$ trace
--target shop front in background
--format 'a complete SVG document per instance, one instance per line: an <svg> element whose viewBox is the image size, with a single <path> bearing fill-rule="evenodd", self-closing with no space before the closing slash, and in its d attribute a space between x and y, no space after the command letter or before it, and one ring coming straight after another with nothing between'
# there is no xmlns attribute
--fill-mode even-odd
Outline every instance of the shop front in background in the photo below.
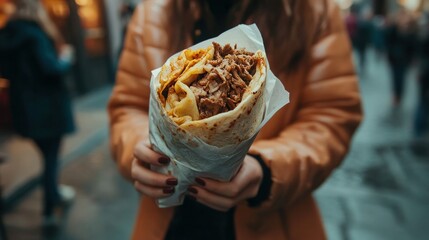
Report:
<svg viewBox="0 0 429 240"><path fill-rule="evenodd" d="M100 0L42 0L51 17L55 22L65 39L75 47L76 53L76 66L71 77L67 81L72 92L76 95L81 95L105 85L110 82L109 76L112 71L110 64L110 58L108 48L109 44L108 33L108 27L105 20L104 7L104 2Z"/></svg>

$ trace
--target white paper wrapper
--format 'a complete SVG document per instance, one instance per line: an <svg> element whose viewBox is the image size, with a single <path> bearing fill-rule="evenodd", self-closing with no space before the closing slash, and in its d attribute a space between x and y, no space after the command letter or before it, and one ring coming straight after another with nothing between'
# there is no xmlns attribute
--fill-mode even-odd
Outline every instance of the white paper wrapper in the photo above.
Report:
<svg viewBox="0 0 429 240"><path fill-rule="evenodd" d="M151 90L149 114L150 120L150 140L154 150L167 156L172 160L168 167L153 167L153 170L162 173L172 175L177 178L179 183L175 190L175 193L169 197L158 200L158 206L162 208L182 205L188 186L197 184L194 181L196 177L206 177L216 179L222 181L229 181L235 174L238 170L243 160L259 131L277 111L289 102L289 93L285 90L283 85L280 81L269 69L269 65L267 62L267 75L264 98L265 106L265 114L263 120L251 138L244 141L238 145L231 145L219 148L219 147L209 145L200 139L181 130L165 113L158 98L157 90L160 85L158 78L161 68L152 71L151 84ZM229 44L233 45L236 44L240 48L245 48L249 51L255 52L259 50L265 51L262 37L256 25L240 25L227 31L215 38L207 40L191 47L192 49L205 48L212 44L213 41L217 42L222 45ZM168 59L167 62L179 54L178 53Z"/></svg>

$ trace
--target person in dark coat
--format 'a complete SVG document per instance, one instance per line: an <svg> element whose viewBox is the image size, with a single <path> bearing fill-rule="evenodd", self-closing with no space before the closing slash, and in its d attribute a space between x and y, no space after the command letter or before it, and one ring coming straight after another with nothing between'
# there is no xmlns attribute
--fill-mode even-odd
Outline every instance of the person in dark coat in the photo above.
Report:
<svg viewBox="0 0 429 240"><path fill-rule="evenodd" d="M46 222L51 222L55 219L53 215L54 208L66 200L71 200L74 194L70 187L59 187L57 182L58 164L58 159L61 142L65 134L72 133L75 129L70 98L62 78L69 69L73 59L73 52L70 46L64 44L42 5L39 1L31 0L15 0L16 11L4 28L0 30L0 74L10 81L10 101L13 126L15 132L24 137L32 139L43 155L44 161L43 183L44 191L44 214Z"/></svg>
<svg viewBox="0 0 429 240"><path fill-rule="evenodd" d="M373 20L372 41L371 41L374 48L376 54L377 60L383 60L384 58L383 59L385 52L385 44L386 46L385 39L385 27L386 21L384 17L380 15L376 16L374 16Z"/></svg>
<svg viewBox="0 0 429 240"><path fill-rule="evenodd" d="M365 13L363 17L358 18L356 27L356 31L354 43L355 48L359 57L359 65L362 73L366 72L365 71L366 61L367 50L371 42L371 37L373 30L372 19L371 21L372 16L371 13Z"/></svg>
<svg viewBox="0 0 429 240"><path fill-rule="evenodd" d="M388 60L391 69L392 75L393 99L393 105L396 106L401 103L405 80L407 74L416 54L416 48L418 45L415 23L411 16L405 12L400 12L396 17L391 25L386 29L386 45Z"/></svg>
<svg viewBox="0 0 429 240"><path fill-rule="evenodd" d="M420 64L419 83L419 87L418 104L416 113L415 117L414 132L417 137L423 136L428 129L429 109L429 23L424 30L424 35L421 41L421 47L419 52L420 54Z"/></svg>

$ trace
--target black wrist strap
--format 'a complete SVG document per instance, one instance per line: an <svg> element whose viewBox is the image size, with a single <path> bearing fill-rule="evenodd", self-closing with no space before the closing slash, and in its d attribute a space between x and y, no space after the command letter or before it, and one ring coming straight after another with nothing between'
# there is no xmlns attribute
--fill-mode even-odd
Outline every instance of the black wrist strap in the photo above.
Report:
<svg viewBox="0 0 429 240"><path fill-rule="evenodd" d="M263 172L263 178L258 192L256 196L253 198L247 200L250 207L258 207L263 202L268 199L268 198L270 194L272 182L271 175L271 171L262 158L258 155L253 155L249 154L253 157L258 161L262 168Z"/></svg>

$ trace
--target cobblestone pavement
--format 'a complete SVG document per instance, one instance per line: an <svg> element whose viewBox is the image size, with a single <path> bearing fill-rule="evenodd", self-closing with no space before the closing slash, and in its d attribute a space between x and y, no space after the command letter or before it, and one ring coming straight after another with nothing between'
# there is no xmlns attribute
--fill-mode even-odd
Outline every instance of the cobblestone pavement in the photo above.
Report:
<svg viewBox="0 0 429 240"><path fill-rule="evenodd" d="M427 218L429 211L429 142L427 136L419 139L413 139L412 129L417 85L415 79L416 71L412 70L407 81L404 103L398 108L391 107L389 72L385 62L375 58L371 52L366 74L361 74L361 88L364 105L365 119L354 139L349 155L342 164L322 187L315 193L324 219L326 229L331 240L370 240L374 239L378 240L428 239L429 233L429 222Z"/></svg>
<svg viewBox="0 0 429 240"><path fill-rule="evenodd" d="M111 158L107 140L103 144L94 149L91 153L72 162L64 169L62 173L61 182L65 183L74 187L77 192L77 198L67 211L63 213L64 218L62 219L60 230L53 232L42 231L42 224L41 210L42 194L41 188L34 192L27 198L13 211L5 216L5 220L8 234L11 240L102 240L116 240L129 239L133 227L138 204L138 195L130 183L126 182L118 172L114 163Z"/></svg>

